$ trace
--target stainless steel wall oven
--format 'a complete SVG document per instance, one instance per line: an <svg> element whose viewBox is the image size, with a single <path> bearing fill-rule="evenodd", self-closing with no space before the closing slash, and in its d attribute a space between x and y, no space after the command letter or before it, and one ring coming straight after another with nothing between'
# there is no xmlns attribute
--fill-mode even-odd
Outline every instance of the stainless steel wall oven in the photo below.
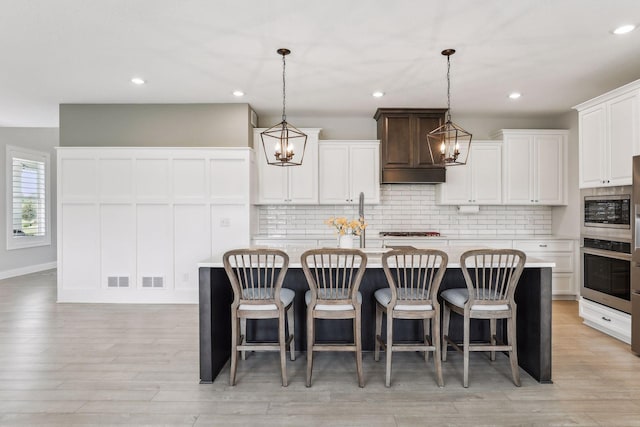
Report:
<svg viewBox="0 0 640 427"><path fill-rule="evenodd" d="M630 283L631 265L631 243L589 238L584 237L582 248L582 283L581 296L627 313L631 313Z"/></svg>
<svg viewBox="0 0 640 427"><path fill-rule="evenodd" d="M628 186L582 190L581 265L581 296L596 302L627 313L631 313L631 279L632 243L632 188Z"/></svg>

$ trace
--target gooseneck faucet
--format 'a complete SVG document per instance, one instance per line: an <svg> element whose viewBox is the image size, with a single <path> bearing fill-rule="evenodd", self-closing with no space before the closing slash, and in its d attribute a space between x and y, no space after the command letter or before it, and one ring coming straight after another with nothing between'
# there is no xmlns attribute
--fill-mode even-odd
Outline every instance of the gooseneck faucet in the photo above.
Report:
<svg viewBox="0 0 640 427"><path fill-rule="evenodd" d="M364 215L364 193L360 191L359 198L359 220L361 224L363 224L365 220ZM365 240L366 229L362 229L360 235L360 248L365 248L366 238Z"/></svg>

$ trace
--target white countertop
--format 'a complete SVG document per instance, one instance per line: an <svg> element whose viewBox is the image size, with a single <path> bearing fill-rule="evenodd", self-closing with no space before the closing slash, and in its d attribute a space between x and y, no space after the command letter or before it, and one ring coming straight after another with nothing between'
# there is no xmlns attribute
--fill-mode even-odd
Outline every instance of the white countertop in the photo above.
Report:
<svg viewBox="0 0 640 427"><path fill-rule="evenodd" d="M424 239L431 240L578 240L580 237L576 237L561 235L515 235L511 234L507 235L453 235L431 236L379 236L378 232L373 232L366 235L366 241L393 240L420 240ZM295 234L293 235L256 235L252 236L252 240L336 240L337 236L333 234Z"/></svg>
<svg viewBox="0 0 640 427"><path fill-rule="evenodd" d="M447 253L449 257L448 268L460 268L460 255L467 250L474 249L479 249L483 247L479 246L473 247L449 247L440 249ZM381 257L383 252L389 249L375 248L364 248L364 251L367 255L367 268L382 268ZM290 258L289 268L302 268L300 258L305 249L297 248L294 250L285 250ZM527 257L525 268L555 267L557 265L553 262L539 260L532 257ZM222 257L213 257L202 261L197 264L198 268L204 267L217 268L223 267Z"/></svg>

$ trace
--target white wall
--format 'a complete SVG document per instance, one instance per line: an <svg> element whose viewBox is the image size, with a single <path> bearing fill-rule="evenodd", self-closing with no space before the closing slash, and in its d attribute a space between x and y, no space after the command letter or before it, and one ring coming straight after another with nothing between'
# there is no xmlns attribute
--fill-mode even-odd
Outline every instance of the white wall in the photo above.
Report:
<svg viewBox="0 0 640 427"><path fill-rule="evenodd" d="M0 175L0 279L36 271L42 269L55 267L56 257L56 212L55 208L56 168L54 147L58 145L58 128L0 128L0 162L2 172ZM49 152L51 157L51 171L49 171L51 195L50 207L51 211L52 237L50 245L32 248L26 248L7 251L6 246L6 167L6 145L10 145Z"/></svg>

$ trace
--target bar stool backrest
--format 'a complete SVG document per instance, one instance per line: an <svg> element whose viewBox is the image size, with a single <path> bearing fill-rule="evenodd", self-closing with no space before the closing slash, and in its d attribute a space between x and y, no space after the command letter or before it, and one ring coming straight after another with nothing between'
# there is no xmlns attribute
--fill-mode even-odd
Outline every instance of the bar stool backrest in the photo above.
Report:
<svg viewBox="0 0 640 427"><path fill-rule="evenodd" d="M341 305L346 304L351 304L355 306L357 302L356 297L367 263L367 255L356 249L330 249L325 248L305 251L301 256L303 270L311 291L311 307L317 303Z"/></svg>
<svg viewBox="0 0 640 427"><path fill-rule="evenodd" d="M461 266L469 294L469 305L475 305L513 304L515 290L526 260L526 256L522 251L510 249L481 249L464 252L461 256Z"/></svg>
<svg viewBox="0 0 640 427"><path fill-rule="evenodd" d="M437 303L437 294L448 263L448 257L445 252L433 249L396 249L382 255L382 264L391 292L392 298L389 305L393 307L397 302L406 305L420 305Z"/></svg>
<svg viewBox="0 0 640 427"><path fill-rule="evenodd" d="M278 309L283 309L280 297L280 292L289 263L289 257L285 252L275 249L238 249L226 252L223 257L223 264L232 286L234 294L234 299L232 306L236 307L241 304L256 305L275 304Z"/></svg>

